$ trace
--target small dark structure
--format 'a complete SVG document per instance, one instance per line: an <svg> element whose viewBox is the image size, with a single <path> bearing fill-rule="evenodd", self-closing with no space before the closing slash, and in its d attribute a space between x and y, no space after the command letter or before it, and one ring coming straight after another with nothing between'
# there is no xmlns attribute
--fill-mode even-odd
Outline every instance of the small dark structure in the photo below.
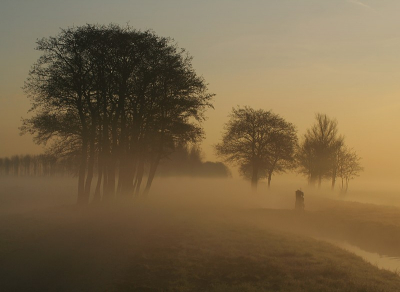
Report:
<svg viewBox="0 0 400 292"><path fill-rule="evenodd" d="M296 196L295 207L296 210L300 210L303 211L305 207L304 202L304 194L301 190L297 190L295 193Z"/></svg>

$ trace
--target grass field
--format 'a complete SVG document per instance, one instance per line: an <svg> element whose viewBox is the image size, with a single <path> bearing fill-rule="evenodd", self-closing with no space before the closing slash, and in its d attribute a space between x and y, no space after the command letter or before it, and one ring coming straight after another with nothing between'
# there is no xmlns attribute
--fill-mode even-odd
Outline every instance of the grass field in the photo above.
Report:
<svg viewBox="0 0 400 292"><path fill-rule="evenodd" d="M15 212L3 212L0 216L0 259L1 291L372 291L400 291L400 278L398 274L379 269L356 256L323 241L312 239L315 234L344 237L361 230L354 238L359 239L370 231L375 231L366 242L376 242L375 234L380 234L379 238L390 237L399 225L397 209L367 204L315 199L309 198L310 210L301 215L289 209L258 207L253 202L236 204L232 196L231 204L222 204L220 199L210 200L211 193L197 200L185 200L180 194L172 195L166 188L164 199L154 197L143 202L122 206L92 206L83 210L68 203L61 205L17 209L18 202L12 201ZM396 251L394 243L380 240L382 244ZM20 192L22 187L8 187L3 188ZM284 200L277 205L286 205Z"/></svg>

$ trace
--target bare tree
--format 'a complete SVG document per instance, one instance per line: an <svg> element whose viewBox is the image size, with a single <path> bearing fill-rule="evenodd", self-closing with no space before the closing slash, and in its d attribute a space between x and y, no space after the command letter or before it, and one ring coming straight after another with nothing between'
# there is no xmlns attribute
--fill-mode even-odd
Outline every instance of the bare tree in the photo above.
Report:
<svg viewBox="0 0 400 292"><path fill-rule="evenodd" d="M246 177L250 177L253 189L256 189L259 179L268 175L268 182L270 183L273 172L285 171L294 161L294 155L297 143L295 127L270 111L260 110L255 110L249 107L239 108L233 108L230 119L225 126L225 131L222 138L222 143L215 146L218 155L223 156L227 162L232 162L238 164L241 174Z"/></svg>
<svg viewBox="0 0 400 292"><path fill-rule="evenodd" d="M336 120L330 118L326 115L322 114L316 114L316 123L309 129L308 129L299 148L298 155L298 160L300 168L300 171L308 177L309 184L314 184L317 180L319 187L323 178L332 177L332 185L334 186L336 175L335 171L336 157L337 152L343 144L344 138L338 134L338 124Z"/></svg>
<svg viewBox="0 0 400 292"><path fill-rule="evenodd" d="M282 173L288 170L296 167L296 152L298 145L297 131L294 125L285 121L283 118L279 118L275 127L276 127L273 136L268 152L267 158L262 165L266 170L268 183L268 187L270 187L271 180L274 173Z"/></svg>
<svg viewBox="0 0 400 292"><path fill-rule="evenodd" d="M338 153L337 170L337 176L341 178L341 191L346 193L348 189L349 181L359 175L360 172L364 170L360 163L361 158L357 154L355 151L346 147L342 147Z"/></svg>

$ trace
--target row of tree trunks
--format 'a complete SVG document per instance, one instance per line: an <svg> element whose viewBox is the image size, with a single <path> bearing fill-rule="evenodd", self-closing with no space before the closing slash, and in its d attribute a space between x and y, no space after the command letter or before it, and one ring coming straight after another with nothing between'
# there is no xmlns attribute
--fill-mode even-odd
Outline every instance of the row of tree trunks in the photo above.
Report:
<svg viewBox="0 0 400 292"><path fill-rule="evenodd" d="M108 201L112 201L117 194L119 198L131 198L134 196L139 196L143 179L145 172L145 163L144 159L137 159L127 156L123 156L119 163L118 174L118 185L116 188L116 165L113 159L102 157L104 156L99 154L97 168L97 180L93 196L93 202ZM79 170L78 187L78 204L88 204L91 193L91 187L94 176L94 171L95 159L92 142L87 147L85 142L83 150L87 150L82 155L82 159ZM152 185L160 161L160 157L156 157L151 164L147 176L147 182L142 194L147 195ZM101 190L103 185L103 193Z"/></svg>

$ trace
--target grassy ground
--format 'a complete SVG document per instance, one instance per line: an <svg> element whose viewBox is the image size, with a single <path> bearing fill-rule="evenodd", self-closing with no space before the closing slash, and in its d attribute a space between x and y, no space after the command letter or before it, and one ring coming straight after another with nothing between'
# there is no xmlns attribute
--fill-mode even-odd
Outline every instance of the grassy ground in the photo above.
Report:
<svg viewBox="0 0 400 292"><path fill-rule="evenodd" d="M202 228L197 226L179 237L179 241L165 246L164 242L169 242L168 236L154 242L163 243L149 246L148 250L134 258L132 268L128 274L126 281L118 287L123 291L146 291L146 289L157 291L163 291L163 287L171 287L171 291L398 291L400 284L398 276L390 272L379 270L361 260L357 257L324 242L278 232L264 231L241 224L222 224L213 220L212 225L207 225Z"/></svg>
<svg viewBox="0 0 400 292"><path fill-rule="evenodd" d="M400 278L398 274L379 269L356 256L327 243L309 237L318 235L357 240L372 246L386 248L392 246L394 254L399 247L396 231L400 224L398 209L373 205L306 198L307 212L300 214L283 207L293 205L291 192L288 201L276 202L277 209L256 206L239 201L233 204L232 190L226 193L230 196L213 199L214 194L204 186L198 187L201 200L188 199L188 191L174 197L165 189L162 197L157 197L157 192L150 200L131 206L91 207L84 209L77 208L62 197L64 206L59 206L59 199L47 200L45 205L38 204L34 198L27 204L24 195L35 193L41 201L49 197L40 191L40 184L22 186L13 184L0 189L0 199L3 203L0 209L0 291L226 291L400 291ZM58 190L59 182L54 182L48 194L59 196L74 189L74 185ZM271 195L266 205L272 205L274 199ZM19 208L21 199L25 204Z"/></svg>
<svg viewBox="0 0 400 292"><path fill-rule="evenodd" d="M378 269L359 258L329 244L302 236L257 228L245 220L246 212L211 209L162 209L146 207L137 207L134 209L90 210L78 210L74 208L60 208L45 212L3 217L0 227L2 241L0 272L2 276L2 291L372 291L399 291L400 277L394 273Z"/></svg>

